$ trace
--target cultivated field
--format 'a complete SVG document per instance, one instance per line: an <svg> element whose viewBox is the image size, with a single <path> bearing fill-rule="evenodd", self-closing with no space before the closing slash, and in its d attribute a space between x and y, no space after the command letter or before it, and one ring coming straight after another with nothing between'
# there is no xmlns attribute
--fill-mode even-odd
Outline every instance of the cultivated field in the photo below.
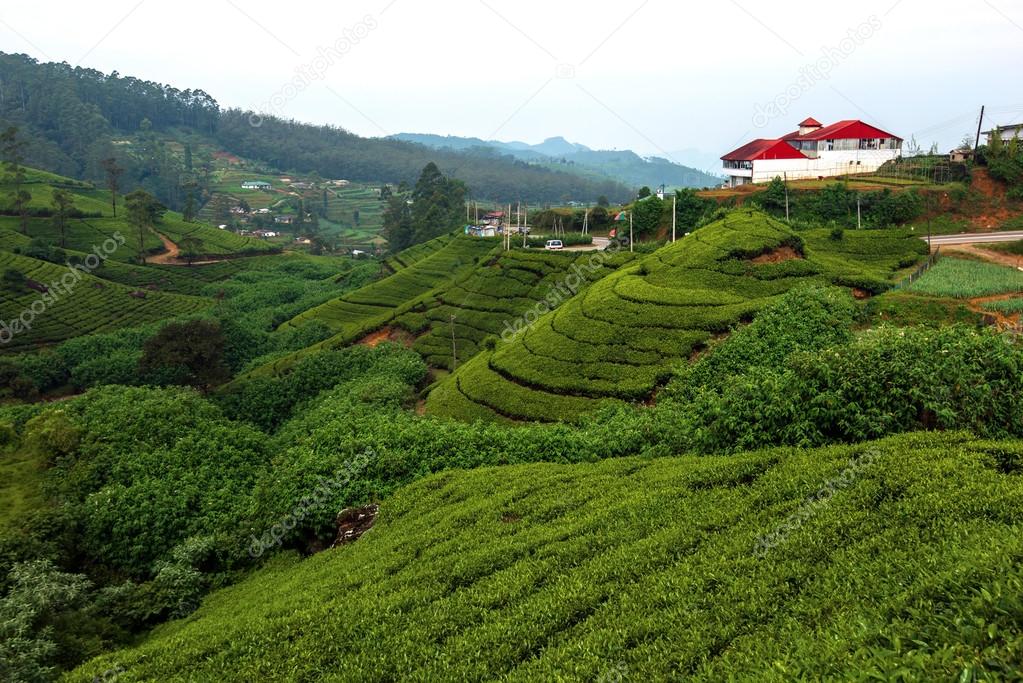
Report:
<svg viewBox="0 0 1023 683"><path fill-rule="evenodd" d="M593 284L554 312L543 317L512 342L499 344L495 351L481 353L433 390L427 401L427 412L459 418L497 417L528 421L552 421L578 418L607 401L646 401L671 373L673 365L690 356L714 336L747 319L775 297L804 282L832 283L874 292L886 291L892 273L915 262L927 247L906 231L847 231L842 240L833 240L825 229L796 234L779 221L755 212L739 211Z"/></svg>

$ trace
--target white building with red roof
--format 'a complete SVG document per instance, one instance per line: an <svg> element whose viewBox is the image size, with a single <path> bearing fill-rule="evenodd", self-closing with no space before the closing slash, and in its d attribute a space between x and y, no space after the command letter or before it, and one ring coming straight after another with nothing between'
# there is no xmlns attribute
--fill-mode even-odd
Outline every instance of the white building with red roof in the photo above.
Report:
<svg viewBox="0 0 1023 683"><path fill-rule="evenodd" d="M883 163L901 157L902 139L859 120L845 120L826 126L812 118L808 118L799 124L798 130L776 139L756 139L721 157L729 186L767 182L776 177L784 176L790 179L820 178L876 171Z"/></svg>

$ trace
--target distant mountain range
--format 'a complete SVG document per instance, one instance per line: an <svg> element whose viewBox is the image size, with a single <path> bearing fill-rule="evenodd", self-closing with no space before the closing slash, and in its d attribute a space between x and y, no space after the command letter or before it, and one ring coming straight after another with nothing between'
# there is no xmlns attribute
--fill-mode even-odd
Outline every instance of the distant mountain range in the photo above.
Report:
<svg viewBox="0 0 1023 683"><path fill-rule="evenodd" d="M554 169L571 171L588 176L604 176L636 188L643 186L654 188L663 184L669 187L712 187L722 182L718 176L659 157L643 157L630 150L594 150L584 145L570 142L562 137L552 137L536 145L516 141L508 142L470 137L444 136L429 134L401 133L390 137L394 139L421 144L434 149L446 149L486 156L511 156L521 161Z"/></svg>

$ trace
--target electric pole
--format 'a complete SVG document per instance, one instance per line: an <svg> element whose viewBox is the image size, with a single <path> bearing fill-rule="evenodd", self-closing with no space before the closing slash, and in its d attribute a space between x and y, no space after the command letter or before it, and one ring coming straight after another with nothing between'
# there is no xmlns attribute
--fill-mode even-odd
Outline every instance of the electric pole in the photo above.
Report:
<svg viewBox="0 0 1023 683"><path fill-rule="evenodd" d="M677 216L676 212L677 204L677 194L673 194L673 202L672 225L672 242L674 243L676 240L676 232Z"/></svg>
<svg viewBox="0 0 1023 683"><path fill-rule="evenodd" d="M787 224L790 220L789 211L789 202L787 182L787 172L783 172L784 179L785 201L785 210L786 220Z"/></svg>
<svg viewBox="0 0 1023 683"><path fill-rule="evenodd" d="M633 235L633 210L630 210L629 214L630 224L630 252L633 252L633 246L634 242Z"/></svg>
<svg viewBox="0 0 1023 683"><path fill-rule="evenodd" d="M985 106L982 105L980 112L980 116L978 122L976 137L975 142L974 153L976 154L977 150L979 147L979 142L981 131L985 110Z"/></svg>

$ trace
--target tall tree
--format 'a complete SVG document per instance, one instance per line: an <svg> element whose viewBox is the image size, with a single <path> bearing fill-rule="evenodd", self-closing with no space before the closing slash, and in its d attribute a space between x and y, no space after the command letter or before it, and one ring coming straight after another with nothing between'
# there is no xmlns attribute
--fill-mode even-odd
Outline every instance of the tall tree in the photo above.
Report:
<svg viewBox="0 0 1023 683"><path fill-rule="evenodd" d="M458 227L463 221L465 196L466 192L464 184L459 181L446 178L434 163L430 162L424 168L412 193L412 212L413 243L420 243L449 232Z"/></svg>
<svg viewBox="0 0 1023 683"><path fill-rule="evenodd" d="M105 159L101 162L106 176L107 189L111 192L111 201L113 216L116 217L117 205L117 196L120 185L120 178L124 171L124 169L118 165L116 158L110 157Z"/></svg>
<svg viewBox="0 0 1023 683"><path fill-rule="evenodd" d="M13 207L19 217L19 221L22 233L28 235L28 208L31 201L31 194L23 188L26 178L24 164L24 141L19 138L17 126L10 126L0 136L0 146L2 150L4 166L14 186Z"/></svg>
<svg viewBox="0 0 1023 683"><path fill-rule="evenodd" d="M125 203L129 222L137 232L138 240L138 256L140 264L145 262L145 237L153 228L165 209L150 193L140 188L125 196Z"/></svg>
<svg viewBox="0 0 1023 683"><path fill-rule="evenodd" d="M60 235L60 244L62 248L66 248L66 228L73 209L73 199L70 193L63 189L58 188L53 190L52 200L53 210L53 222Z"/></svg>
<svg viewBox="0 0 1023 683"><path fill-rule="evenodd" d="M171 323L165 326L144 344L142 357L139 366L140 374L155 375L171 382L195 387L205 392L211 387L230 378L230 372L226 362L224 352L226 342L220 323L196 320L179 323Z"/></svg>
<svg viewBox="0 0 1023 683"><path fill-rule="evenodd" d="M390 198L383 214L383 234L388 241L389 249L396 253L412 245L413 234L411 210L406 199L399 195Z"/></svg>

